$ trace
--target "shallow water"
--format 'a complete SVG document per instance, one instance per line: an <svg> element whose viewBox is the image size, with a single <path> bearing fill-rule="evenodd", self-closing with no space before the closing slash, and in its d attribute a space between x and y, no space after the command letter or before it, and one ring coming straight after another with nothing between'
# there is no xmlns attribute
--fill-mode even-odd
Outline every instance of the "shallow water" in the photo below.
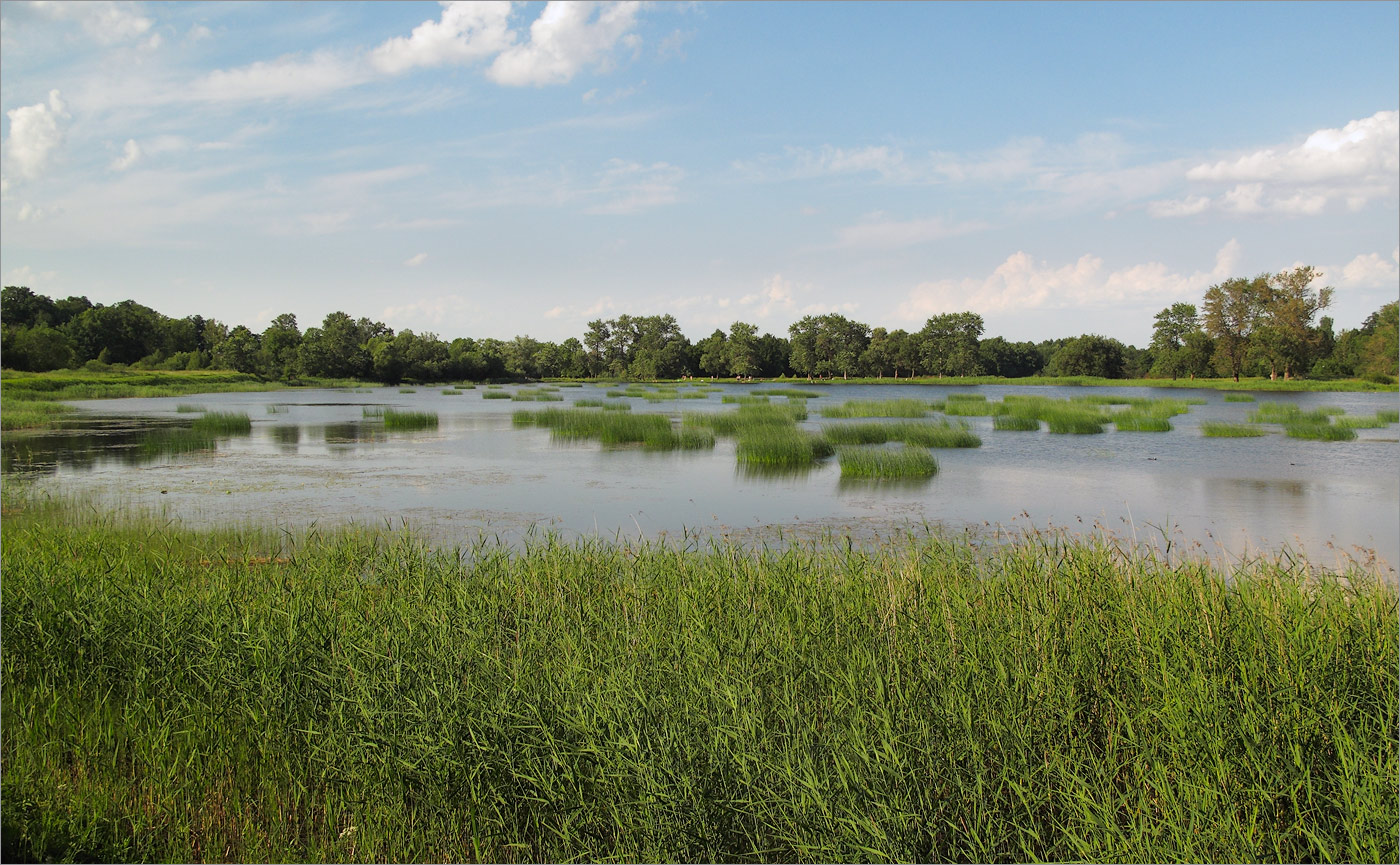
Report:
<svg viewBox="0 0 1400 865"><path fill-rule="evenodd" d="M1332 443L1289 439L1275 425L1264 439L1205 439L1198 428L1203 420L1242 422L1259 403L1228 403L1215 391L1112 388L826 384L814 386L806 428L861 420L823 420L820 407L853 399L943 399L950 393L982 393L995 402L1009 393L1065 398L1112 393L1139 397L1207 400L1173 419L1171 433L1118 432L1109 425L1100 436L993 431L991 417L962 417L983 440L981 449L936 449L940 472L927 482L843 483L835 458L797 474L759 475L737 468L732 439L720 438L713 451L664 452L552 441L548 429L512 426L513 410L569 406L575 399L603 397L603 387L560 388L561 403L484 399L485 387L445 396L437 389L303 390L77 402L84 419L62 434L14 437L4 445L4 471L32 474L42 486L94 494L107 501L162 508L194 525L240 521L291 525L406 522L445 544L486 532L513 539L535 527L568 536L803 535L827 532L873 537L927 524L946 530L1102 526L1121 535L1235 556L1289 547L1328 567L1375 553L1389 567L1400 561L1400 426L1358 431L1357 441ZM196 415L176 412L179 404L249 414L252 433L187 442L169 428L186 426ZM1258 400L1340 408L1355 416L1398 405L1395 393L1256 394ZM768 388L730 384L702 399L632 400L634 412L733 411L720 397ZM439 428L420 432L386 432L381 421L363 417L365 405L437 412Z"/></svg>

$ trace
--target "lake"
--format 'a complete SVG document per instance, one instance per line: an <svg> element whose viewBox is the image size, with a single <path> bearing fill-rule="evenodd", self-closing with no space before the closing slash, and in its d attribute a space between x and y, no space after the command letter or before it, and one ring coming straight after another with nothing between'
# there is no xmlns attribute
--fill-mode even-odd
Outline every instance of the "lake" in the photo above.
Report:
<svg viewBox="0 0 1400 865"><path fill-rule="evenodd" d="M41 487L91 495L106 503L160 508L192 525L256 522L291 526L405 523L439 543L452 544L487 532L512 541L542 530L570 536L773 539L835 533L867 540L926 526L953 532L1062 527L1077 531L1099 526L1124 537L1232 557L1293 548L1327 568L1375 555L1386 568L1400 560L1400 450L1396 425L1359 430L1354 442L1289 439L1276 425L1262 438L1208 438L1199 430L1202 421L1242 422L1262 402L1290 403L1307 410L1330 405L1361 416L1398 406L1395 393L1257 393L1258 403L1226 402L1222 391L1188 389L836 384L815 384L804 429L860 420L825 420L820 407L855 399L944 399L950 394L1027 394L1059 399L1102 395L1205 400L1173 419L1170 433L1120 432L1109 426L1097 436L993 431L991 417L962 417L984 441L980 448L934 450L940 471L926 482L844 482L834 457L798 474L758 475L737 466L734 440L720 437L713 450L657 452L585 442L557 443L547 429L513 425L513 411L568 406L577 399L603 397L603 386L563 387L550 394L563 400L541 404L488 398L485 386L446 396L439 388L313 389L77 402L83 413L70 429L50 435L12 437L4 445L3 471L31 475ZM714 392L660 400L630 398L634 412L732 411L721 399L774 387L720 383ZM193 441L152 434L185 428L197 414L177 410L181 405L249 415L252 431ZM434 430L396 433L365 413L365 407L436 412L440 423Z"/></svg>

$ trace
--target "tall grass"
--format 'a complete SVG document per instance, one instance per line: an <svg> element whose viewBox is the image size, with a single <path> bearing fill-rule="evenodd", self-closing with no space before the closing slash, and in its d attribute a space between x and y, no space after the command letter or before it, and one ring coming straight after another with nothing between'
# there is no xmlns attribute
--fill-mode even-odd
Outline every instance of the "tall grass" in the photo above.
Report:
<svg viewBox="0 0 1400 865"><path fill-rule="evenodd" d="M518 411L513 414L513 423L517 426L537 426L550 429L552 437L559 440L594 440L606 445L640 445L650 450L706 449L714 447L714 433L709 430L687 429L675 430L668 417L658 414L633 414L613 412L595 412L577 408L552 408L535 411Z"/></svg>
<svg viewBox="0 0 1400 865"><path fill-rule="evenodd" d="M205 406L194 404L181 403L177 405L176 409L177 413L201 413L209 410Z"/></svg>
<svg viewBox="0 0 1400 865"><path fill-rule="evenodd" d="M1284 424L1284 431L1289 437L1302 439L1324 441L1350 441L1358 438L1354 428L1324 422L1298 421Z"/></svg>
<svg viewBox="0 0 1400 865"><path fill-rule="evenodd" d="M740 464L759 465L787 468L800 468L809 466L816 461L831 456L835 451L830 442L820 435L783 425L760 425L741 430L737 436L736 456Z"/></svg>
<svg viewBox="0 0 1400 865"><path fill-rule="evenodd" d="M1223 402L1255 402L1255 396L1248 394L1226 393L1223 398Z"/></svg>
<svg viewBox="0 0 1400 865"><path fill-rule="evenodd" d="M488 389L482 391L481 395L483 399L494 400L508 400L512 399L512 394L503 390L492 390Z"/></svg>
<svg viewBox="0 0 1400 865"><path fill-rule="evenodd" d="M814 389L794 388L769 388L751 390L750 394L756 396L784 396L790 398L806 399L811 398L819 398L823 396L821 392Z"/></svg>
<svg viewBox="0 0 1400 865"><path fill-rule="evenodd" d="M843 447L836 449L842 478L898 479L931 477L938 472L938 463L926 448L906 445L897 450L880 447Z"/></svg>
<svg viewBox="0 0 1400 865"><path fill-rule="evenodd" d="M824 418L857 418L890 417L921 418L929 414L931 405L926 401L907 398L886 400L848 400L840 406L823 406L820 413Z"/></svg>
<svg viewBox="0 0 1400 865"><path fill-rule="evenodd" d="M1203 435L1207 437L1225 437L1229 438L1250 437L1260 437L1268 435L1268 431L1256 425L1246 424L1239 424L1211 421L1203 421L1200 427Z"/></svg>
<svg viewBox="0 0 1400 865"><path fill-rule="evenodd" d="M1038 431L1040 427L1040 420L1034 417L1006 414L1004 415L997 415L993 417L993 429L999 431Z"/></svg>
<svg viewBox="0 0 1400 865"><path fill-rule="evenodd" d="M179 530L167 520L135 522L10 501L1 528L4 690L0 690L6 860L193 861L848 861L1396 861L1397 591L1356 568L1334 578L1297 556L1225 566L1169 561L1106 539L1040 533L997 545L918 535L866 549L835 541L757 550L724 543L627 544L539 537L516 551L487 541L435 552L404 533Z"/></svg>
<svg viewBox="0 0 1400 865"><path fill-rule="evenodd" d="M407 431L429 429L437 429L440 420L435 412L410 411L399 411L388 407L382 414L383 422L386 430Z"/></svg>
<svg viewBox="0 0 1400 865"><path fill-rule="evenodd" d="M251 421L247 414L228 412L206 412L192 422L192 429L198 432L223 435L246 434L251 431Z"/></svg>
<svg viewBox="0 0 1400 865"><path fill-rule="evenodd" d="M1162 432L1171 431L1173 428L1170 422L1164 418L1134 413L1122 413L1114 417L1113 421L1117 430L1123 432Z"/></svg>
<svg viewBox="0 0 1400 865"><path fill-rule="evenodd" d="M981 441L964 423L954 424L947 422L933 423L906 421L898 422L843 424L831 424L822 426L822 434L834 444L879 444L892 441L898 441L923 447L980 447Z"/></svg>

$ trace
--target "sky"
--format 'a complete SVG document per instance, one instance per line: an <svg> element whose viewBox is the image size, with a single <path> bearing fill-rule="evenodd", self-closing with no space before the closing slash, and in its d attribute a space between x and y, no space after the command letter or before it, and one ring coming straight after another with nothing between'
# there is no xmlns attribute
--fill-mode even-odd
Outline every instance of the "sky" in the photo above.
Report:
<svg viewBox="0 0 1400 865"><path fill-rule="evenodd" d="M1336 291L1330 314L1342 330L1400 294L1400 3L431 3L82 3L0 2L0 279L56 298L82 294L100 304L132 299L172 316L201 315L260 331L279 313L292 312L305 329L337 310L445 338L582 337L592 319L671 313L694 341L739 319L781 335L803 315L836 312L877 327L917 329L933 314L971 310L985 317L985 335L1029 341L1095 332L1145 347L1156 312L1226 279L1313 264Z"/></svg>

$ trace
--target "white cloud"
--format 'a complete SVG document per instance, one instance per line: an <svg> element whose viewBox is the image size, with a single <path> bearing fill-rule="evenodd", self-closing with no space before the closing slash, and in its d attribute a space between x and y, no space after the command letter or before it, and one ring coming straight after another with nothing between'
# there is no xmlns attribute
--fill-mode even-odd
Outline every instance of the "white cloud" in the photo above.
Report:
<svg viewBox="0 0 1400 865"><path fill-rule="evenodd" d="M427 298L402 305L384 307L379 318L396 330L413 329L421 334L431 329L441 329L446 325L459 324L479 316L474 314L475 306L466 299L453 293L432 298Z"/></svg>
<svg viewBox="0 0 1400 865"><path fill-rule="evenodd" d="M444 2L441 19L426 21L414 28L410 36L390 38L371 52L371 61L378 70L390 74L397 74L418 66L437 66L468 63L497 54L515 43L517 35L507 26L513 5L509 2Z"/></svg>
<svg viewBox="0 0 1400 865"><path fill-rule="evenodd" d="M585 212L592 214L628 214L675 202L678 196L678 184L686 172L674 166L663 162L646 165L619 159L609 160L598 175L596 185L586 193L587 197L607 199L587 208Z"/></svg>
<svg viewBox="0 0 1400 865"><path fill-rule="evenodd" d="M1199 185L1214 185L1222 190L1214 198L1197 193L1183 200L1154 202L1147 207L1150 215L1161 217L1189 215L1211 209L1234 215L1273 213L1296 216L1321 214L1333 200L1356 212L1376 200L1394 202L1400 192L1400 111L1381 111L1371 117L1353 120L1340 129L1318 129L1298 145L1253 150L1227 160L1199 164L1186 171L1184 178Z"/></svg>
<svg viewBox="0 0 1400 865"><path fill-rule="evenodd" d="M6 272L4 279L4 284L28 287L32 289L41 287L53 282L56 276L56 271L47 271L37 272L28 265L24 265Z"/></svg>
<svg viewBox="0 0 1400 865"><path fill-rule="evenodd" d="M125 171L134 165L142 157L142 151L137 142L133 139L128 139L124 147L122 155L114 159L110 164L110 168L115 171Z"/></svg>
<svg viewBox="0 0 1400 865"><path fill-rule="evenodd" d="M838 232L838 245L845 248L878 249L889 250L919 245L946 238L970 233L986 228L986 224L978 221L951 223L937 217L927 219L903 221L877 220L842 228Z"/></svg>
<svg viewBox="0 0 1400 865"><path fill-rule="evenodd" d="M776 273L764 280L762 290L756 293L741 297L737 302L739 306L744 308L743 314L766 320L773 313L790 312L796 310L795 293L805 293L810 290L810 286L798 284Z"/></svg>
<svg viewBox="0 0 1400 865"><path fill-rule="evenodd" d="M1153 304L1195 299L1210 285L1233 275L1239 259L1239 245L1233 239L1218 251L1212 270L1184 274L1173 272L1164 263L1152 262L1105 272L1103 259L1089 253L1070 263L1057 266L1034 258L1022 251L1011 255L987 277L928 281L915 287L897 312L904 320L921 321L941 312L968 310L984 313L1038 309L1103 308L1128 304Z"/></svg>
<svg viewBox="0 0 1400 865"><path fill-rule="evenodd" d="M1197 215L1209 209L1211 205L1211 200L1208 196L1194 195L1189 195L1183 199L1154 201L1146 207L1150 216L1161 218L1183 217Z"/></svg>
<svg viewBox="0 0 1400 865"><path fill-rule="evenodd" d="M139 13L137 4L129 2L111 2L107 0L92 0L92 2L32 2L29 7L52 19L77 21L87 34L105 45L140 37L149 31L153 25L152 20ZM156 43L150 47L157 47L159 43L157 34Z"/></svg>
<svg viewBox="0 0 1400 865"><path fill-rule="evenodd" d="M404 266L412 268L417 267L424 263L428 259L428 254L425 252L418 253L403 262Z"/></svg>
<svg viewBox="0 0 1400 865"><path fill-rule="evenodd" d="M362 64L323 50L308 57L287 55L271 61L260 61L238 68L213 71L190 85L184 96L205 101L233 101L315 97L362 83L371 77L369 70Z"/></svg>
<svg viewBox="0 0 1400 865"><path fill-rule="evenodd" d="M1389 260L1376 253L1358 255L1342 268L1341 285L1348 287L1363 287L1368 288L1390 286L1394 286L1400 273L1397 269L1397 262L1400 262L1400 247L1397 247Z"/></svg>
<svg viewBox="0 0 1400 865"><path fill-rule="evenodd" d="M576 305L559 305L544 311L544 317L553 320L563 319L568 320L584 321L592 319L606 313L611 313L617 310L617 304L611 296L602 296L586 307L580 307Z"/></svg>
<svg viewBox="0 0 1400 865"><path fill-rule="evenodd" d="M23 202L15 214L18 222L33 224L58 215L63 212L61 207L53 206L44 208L36 207L28 202Z"/></svg>
<svg viewBox="0 0 1400 865"><path fill-rule="evenodd" d="M614 47L620 42L635 47L635 39L629 39L640 6L638 2L591 3L551 0L531 26L529 42L508 47L498 55L487 71L488 77L500 84L518 86L566 83L586 65L606 66Z"/></svg>
<svg viewBox="0 0 1400 865"><path fill-rule="evenodd" d="M6 152L12 165L26 178L35 178L41 174L53 151L61 144L63 137L59 122L69 117L59 91L51 90L47 101L6 111L10 121L10 134L6 144Z"/></svg>

